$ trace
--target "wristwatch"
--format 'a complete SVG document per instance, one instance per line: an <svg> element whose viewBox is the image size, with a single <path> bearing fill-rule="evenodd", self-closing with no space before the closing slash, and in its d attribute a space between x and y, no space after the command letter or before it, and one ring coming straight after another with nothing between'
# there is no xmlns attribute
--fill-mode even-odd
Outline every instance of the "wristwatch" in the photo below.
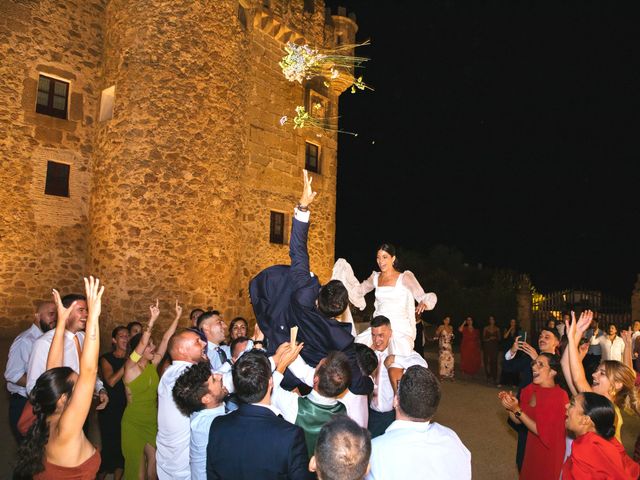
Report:
<svg viewBox="0 0 640 480"><path fill-rule="evenodd" d="M517 410L519 411L514 412L515 417L519 419L520 419L520 418L522 414L522 410Z"/></svg>

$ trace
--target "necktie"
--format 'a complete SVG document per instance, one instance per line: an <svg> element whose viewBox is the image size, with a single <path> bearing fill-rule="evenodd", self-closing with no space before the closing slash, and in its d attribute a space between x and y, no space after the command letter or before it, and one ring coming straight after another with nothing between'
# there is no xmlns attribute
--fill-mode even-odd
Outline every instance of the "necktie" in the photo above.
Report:
<svg viewBox="0 0 640 480"><path fill-rule="evenodd" d="M223 364L227 361L227 357L225 352L219 346L215 348L217 349L216 350L220 359L221 364Z"/></svg>
<svg viewBox="0 0 640 480"><path fill-rule="evenodd" d="M78 338L77 335L74 335L73 337L77 352L78 356L78 360L80 361L81 357L82 349Z"/></svg>

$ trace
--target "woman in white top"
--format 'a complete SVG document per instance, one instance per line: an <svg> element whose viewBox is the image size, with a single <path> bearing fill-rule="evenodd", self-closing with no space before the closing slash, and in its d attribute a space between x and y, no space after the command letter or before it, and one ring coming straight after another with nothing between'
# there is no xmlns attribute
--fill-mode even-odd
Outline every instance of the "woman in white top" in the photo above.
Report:
<svg viewBox="0 0 640 480"><path fill-rule="evenodd" d="M375 289L375 307L374 316L382 315L390 320L393 333L390 345L390 353L401 355L407 355L412 352L416 335L416 314L420 314L424 311L433 309L437 301L437 296L433 292L426 293L421 286L412 272L408 271L401 272L397 270L396 252L393 246L385 243L380 246L377 251L376 259L380 272L374 271L369 278L360 284L357 290L359 294L363 296ZM370 345L370 329L357 336L357 341Z"/></svg>

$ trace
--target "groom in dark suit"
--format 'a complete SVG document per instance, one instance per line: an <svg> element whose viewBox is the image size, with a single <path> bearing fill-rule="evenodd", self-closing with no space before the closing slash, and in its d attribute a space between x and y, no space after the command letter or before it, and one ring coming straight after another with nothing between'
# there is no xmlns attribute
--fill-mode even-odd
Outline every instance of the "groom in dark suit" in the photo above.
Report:
<svg viewBox="0 0 640 480"><path fill-rule="evenodd" d="M274 412L270 404L273 383L270 362L262 352L251 351L242 355L233 367L233 380L237 397L242 402L237 411L215 418L211 426L207 451L207 480L227 479L242 480L310 479L307 450L303 429L288 422Z"/></svg>
<svg viewBox="0 0 640 480"><path fill-rule="evenodd" d="M267 268L251 280L249 289L252 303L260 328L268 340L270 354L283 342L290 340L290 327L299 326L298 338L305 346L301 354L306 363L314 367L331 351L338 350L344 352L348 357L352 372L352 381L349 389L353 394L368 395L373 391L373 381L368 377L363 376L357 363L351 323L344 323L337 320L348 307L348 293L341 281L333 280L321 287L318 279L310 270L307 243L310 217L309 206L316 196L311 187L312 179L304 169L304 188L298 204L295 209L289 246L291 262L290 266L278 265ZM282 385L289 388L295 386L295 380L288 372Z"/></svg>

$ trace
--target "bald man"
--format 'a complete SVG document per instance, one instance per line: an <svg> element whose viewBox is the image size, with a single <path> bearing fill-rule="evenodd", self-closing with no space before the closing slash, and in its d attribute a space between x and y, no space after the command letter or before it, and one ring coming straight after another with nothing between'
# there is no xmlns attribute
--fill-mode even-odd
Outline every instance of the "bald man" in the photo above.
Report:
<svg viewBox="0 0 640 480"><path fill-rule="evenodd" d="M177 333L170 339L168 349L172 359L172 363L166 370L162 376L158 386L158 431L156 441L157 446L156 456L158 479L189 480L191 476L189 461L190 431L190 420L180 412L174 401L172 393L176 381L186 368L201 361L207 361L205 350L206 344L196 333L190 330L184 330Z"/></svg>
<svg viewBox="0 0 640 480"><path fill-rule="evenodd" d="M17 336L10 348L7 364L4 376L6 381L7 388L10 394L9 413L9 423L15 438L19 443L22 438L17 429L17 423L27 400L26 384L30 353L36 340L44 333L54 328L56 323L57 315L55 304L49 300L38 303L33 322L29 328Z"/></svg>

